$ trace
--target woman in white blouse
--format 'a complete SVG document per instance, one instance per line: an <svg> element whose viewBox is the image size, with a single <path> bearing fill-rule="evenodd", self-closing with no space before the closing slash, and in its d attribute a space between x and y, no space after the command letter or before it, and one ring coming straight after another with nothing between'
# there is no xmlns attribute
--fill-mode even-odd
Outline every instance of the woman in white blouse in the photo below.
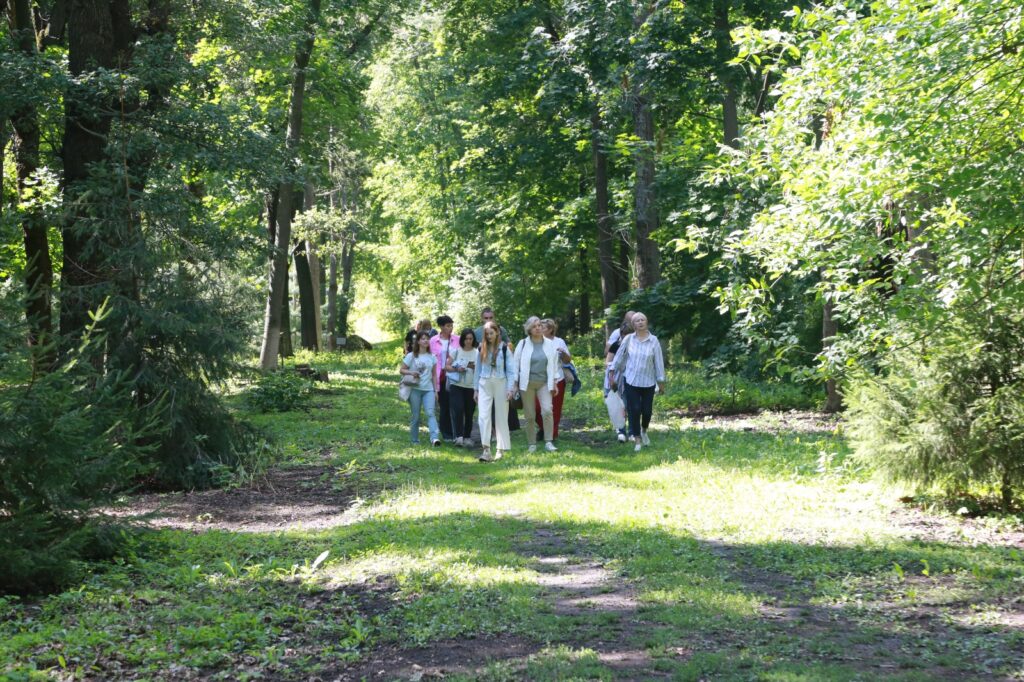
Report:
<svg viewBox="0 0 1024 682"><path fill-rule="evenodd" d="M535 398L539 403L544 433L545 449L552 452L557 450L553 442L553 411L552 398L559 390L556 381L558 369L558 356L554 342L544 336L544 326L539 317L531 316L524 325L524 330L529 335L516 346L515 357L518 380L517 385L522 397L528 444L528 452L536 452L537 432Z"/></svg>
<svg viewBox="0 0 1024 682"><path fill-rule="evenodd" d="M642 446L651 444L647 432L652 416L655 389L663 393L666 379L663 354L658 340L649 330L647 316L638 311L632 318L633 333L623 339L612 363L609 379L612 386L620 375L624 380L623 398L626 405L630 432L635 444L634 451L639 452Z"/></svg>

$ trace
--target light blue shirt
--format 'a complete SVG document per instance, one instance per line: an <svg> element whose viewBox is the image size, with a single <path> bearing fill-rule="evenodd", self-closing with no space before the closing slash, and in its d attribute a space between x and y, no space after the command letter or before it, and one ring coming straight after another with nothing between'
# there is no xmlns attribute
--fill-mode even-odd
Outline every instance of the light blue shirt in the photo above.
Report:
<svg viewBox="0 0 1024 682"><path fill-rule="evenodd" d="M476 390L480 391L483 380L491 378L504 378L506 382L506 391L512 391L515 383L515 374L513 362L513 355L503 343L499 349L496 357L492 356L484 357L482 352L477 362L476 383Z"/></svg>

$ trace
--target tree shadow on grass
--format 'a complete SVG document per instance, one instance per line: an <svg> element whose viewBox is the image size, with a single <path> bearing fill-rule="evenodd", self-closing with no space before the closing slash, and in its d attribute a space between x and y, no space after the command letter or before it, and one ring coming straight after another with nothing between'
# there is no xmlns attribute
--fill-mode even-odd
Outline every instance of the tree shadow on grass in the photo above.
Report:
<svg viewBox="0 0 1024 682"><path fill-rule="evenodd" d="M998 679L1019 671L1020 627L956 621L910 606L896 593L881 591L874 598L880 608L866 610L862 602L827 599L822 585L855 577L887 579L894 561L908 567L926 557L934 575L956 576L981 566L992 581L1022 580L1024 569L1007 551L919 542L896 547L843 547L786 542L743 544L703 541L680 531L599 522L541 521L521 516L461 512L420 517L367 519L317 532L252 533L157 531L146 533L136 566L113 570L82 590L46 600L32 617L40 637L35 647L19 644L7 621L5 658L20 664L56 665L56 655L94 662L111 676L129 676L144 671L157 677L210 676L244 670L278 679L306 678L313 673L350 679L367 672L375 679L405 678L429 666L482 679L542 679L545 670L575 670L571 661L547 668L536 655L549 645L596 655L575 657L587 676L650 679L663 674L717 679L804 675L806 679L862 679L868 676L913 679ZM573 610L560 609L548 590L552 556L567 566L602 567L610 576L609 590L629 589L638 606L598 599ZM988 604L1018 610L1020 603L987 593L984 584L969 583L957 592L957 608ZM644 668L618 669L601 657L641 651ZM62 632L58 647L46 632L43 623ZM566 569L557 575L571 589L574 572Z"/></svg>

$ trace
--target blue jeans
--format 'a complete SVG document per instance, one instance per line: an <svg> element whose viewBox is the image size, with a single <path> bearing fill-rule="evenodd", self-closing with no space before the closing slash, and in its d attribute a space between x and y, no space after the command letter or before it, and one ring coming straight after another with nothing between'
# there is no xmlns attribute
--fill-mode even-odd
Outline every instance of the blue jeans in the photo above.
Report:
<svg viewBox="0 0 1024 682"><path fill-rule="evenodd" d="M431 442L439 438L439 429L435 411L436 403L434 390L426 391L414 388L411 392L409 401L411 408L410 435L411 443L419 443L420 410L422 405L427 414L427 421Z"/></svg>

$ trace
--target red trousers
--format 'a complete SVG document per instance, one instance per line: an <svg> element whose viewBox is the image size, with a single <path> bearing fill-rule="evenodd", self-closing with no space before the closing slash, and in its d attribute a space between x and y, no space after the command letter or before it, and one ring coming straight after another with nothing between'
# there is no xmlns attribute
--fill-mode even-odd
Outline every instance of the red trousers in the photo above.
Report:
<svg viewBox="0 0 1024 682"><path fill-rule="evenodd" d="M566 381L564 378L557 383L558 391L557 396L553 396L552 402L553 416L553 429L552 438L557 439L559 431L559 426L565 394ZM539 400L535 399L536 421L538 425L538 433L543 433L543 427Z"/></svg>

